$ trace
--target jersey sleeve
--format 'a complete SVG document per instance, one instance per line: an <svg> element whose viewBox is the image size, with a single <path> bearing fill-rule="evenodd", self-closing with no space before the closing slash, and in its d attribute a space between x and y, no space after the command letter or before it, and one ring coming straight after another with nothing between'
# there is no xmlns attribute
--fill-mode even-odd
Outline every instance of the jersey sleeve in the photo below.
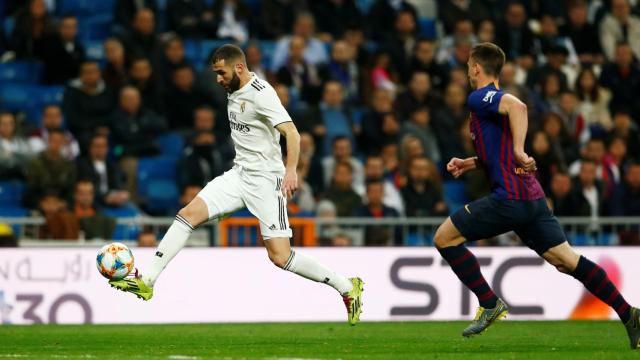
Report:
<svg viewBox="0 0 640 360"><path fill-rule="evenodd" d="M286 122L291 122L292 120L288 113L280 101L274 89L269 86L256 94L255 100L256 108L256 113L271 123L273 127Z"/></svg>
<svg viewBox="0 0 640 360"><path fill-rule="evenodd" d="M482 118L493 119L495 115L499 114L499 106L501 99L504 94L502 91L493 89L489 89L482 91L477 91L471 94L468 98L469 110L475 113Z"/></svg>

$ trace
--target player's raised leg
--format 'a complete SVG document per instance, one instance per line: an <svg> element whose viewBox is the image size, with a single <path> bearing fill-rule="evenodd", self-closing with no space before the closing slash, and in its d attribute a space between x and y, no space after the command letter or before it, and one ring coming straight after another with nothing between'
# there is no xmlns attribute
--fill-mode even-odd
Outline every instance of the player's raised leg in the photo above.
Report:
<svg viewBox="0 0 640 360"><path fill-rule="evenodd" d="M637 308L631 307L620 293L615 285L608 276L605 270L585 257L576 253L567 242L565 242L548 250L542 255L546 261L557 268L561 272L566 273L572 276L582 283L592 294L602 301L607 304L615 311L626 328L632 349L638 348L640 340L640 312Z"/></svg>
<svg viewBox="0 0 640 360"><path fill-rule="evenodd" d="M453 223L451 218L447 218L443 224L437 230L434 238L435 246L442 256L449 264L456 275L477 297L480 305L474 320L463 332L463 336L470 336L479 334L494 322L506 316L508 309L505 303L497 297L486 281L481 272L479 263L476 258L464 245L465 239ZM469 205L465 205L465 209L468 209Z"/></svg>
<svg viewBox="0 0 640 360"><path fill-rule="evenodd" d="M348 320L351 325L355 325L359 320L361 311L362 301L363 281L359 278L353 278L349 279L331 270L313 258L308 256L301 252L291 249L289 238L271 238L265 240L265 245L267 249L269 258L275 265L283 269L294 273L310 280L324 283L332 287L339 292L342 296L348 312Z"/></svg>

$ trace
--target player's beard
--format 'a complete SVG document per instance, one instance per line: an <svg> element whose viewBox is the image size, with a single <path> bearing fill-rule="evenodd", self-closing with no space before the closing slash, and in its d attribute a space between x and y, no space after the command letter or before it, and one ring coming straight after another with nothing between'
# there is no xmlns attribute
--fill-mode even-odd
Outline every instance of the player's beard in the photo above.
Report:
<svg viewBox="0 0 640 360"><path fill-rule="evenodd" d="M238 76L234 71L232 77L232 78L229 83L227 90L230 94L234 92L240 88L240 80Z"/></svg>

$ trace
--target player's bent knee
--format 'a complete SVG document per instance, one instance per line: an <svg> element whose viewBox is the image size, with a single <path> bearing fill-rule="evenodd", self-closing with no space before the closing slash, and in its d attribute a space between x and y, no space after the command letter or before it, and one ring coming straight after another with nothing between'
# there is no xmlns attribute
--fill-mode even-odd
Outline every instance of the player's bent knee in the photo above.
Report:
<svg viewBox="0 0 640 360"><path fill-rule="evenodd" d="M280 268L284 268L288 260L290 254L280 253L269 252L269 258L274 265Z"/></svg>
<svg viewBox="0 0 640 360"><path fill-rule="evenodd" d="M445 231L441 230L443 226L440 226L437 230L435 235L434 238L434 245L439 249L447 247L452 245L454 239L450 238L450 237L445 235Z"/></svg>

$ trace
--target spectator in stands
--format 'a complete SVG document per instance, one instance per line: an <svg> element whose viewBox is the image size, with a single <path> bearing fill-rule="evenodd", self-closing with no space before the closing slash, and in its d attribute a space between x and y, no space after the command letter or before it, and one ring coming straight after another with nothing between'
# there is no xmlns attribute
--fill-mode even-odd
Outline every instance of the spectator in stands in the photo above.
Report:
<svg viewBox="0 0 640 360"><path fill-rule="evenodd" d="M370 77L370 82L374 89L383 89L393 94L395 94L397 86L396 81L398 81L398 75L395 66L392 62L390 54L384 50L379 50L373 57L371 70L369 75Z"/></svg>
<svg viewBox="0 0 640 360"><path fill-rule="evenodd" d="M197 195L203 188L202 186L196 185L188 185L182 189L179 201L180 205L183 207L189 204Z"/></svg>
<svg viewBox="0 0 640 360"><path fill-rule="evenodd" d="M328 224L326 225L320 225L318 229L318 243L321 245L330 246L333 242L333 238L344 231L337 225L333 224ZM320 220L326 220L328 221L335 220L337 216L337 211L335 206L330 200L323 199L318 202L316 209L316 218Z"/></svg>
<svg viewBox="0 0 640 360"><path fill-rule="evenodd" d="M277 43L273 56L271 69L275 72L285 65L286 61L290 56L289 52L291 48L290 43L293 37L301 37L304 41L304 60L310 64L317 65L323 64L327 62L329 57L326 49L323 43L314 37L315 27L315 21L312 14L303 12L298 14L294 23L292 35L282 37Z"/></svg>
<svg viewBox="0 0 640 360"><path fill-rule="evenodd" d="M205 1L201 0L168 0L166 11L168 28L185 38L214 38L215 34L216 26L214 13L209 9L207 9L207 5Z"/></svg>
<svg viewBox="0 0 640 360"><path fill-rule="evenodd" d="M351 144L355 144L354 127L353 120L350 113L344 103L344 90L340 82L332 80L325 83L322 99L318 107L310 108L307 115L309 120L302 126L301 130L313 132L314 136L318 143L322 144L322 150L324 154L329 154L334 143L334 139L338 137L346 137Z"/></svg>
<svg viewBox="0 0 640 360"><path fill-rule="evenodd" d="M435 164L441 162L441 157L436 135L434 130L431 125L431 113L429 107L423 105L413 110L409 117L409 121L405 122L402 126L400 138L401 140L406 136L412 136L417 138L421 141L423 149L425 150L425 156L432 160Z"/></svg>
<svg viewBox="0 0 640 360"><path fill-rule="evenodd" d="M503 92L511 94L517 97L526 103L530 101L530 89L524 85L517 82L516 79L518 73L518 69L513 62L506 62L503 66L500 75L500 86Z"/></svg>
<svg viewBox="0 0 640 360"><path fill-rule="evenodd" d="M383 202L384 194L384 182L380 179L368 179L366 185L366 191L367 201L362 204L356 211L355 215L359 217L370 218L397 218L400 216L396 209L386 206ZM371 246L402 245L402 236L398 227L395 228L387 226L374 226L365 226L365 246Z"/></svg>
<svg viewBox="0 0 640 360"><path fill-rule="evenodd" d="M609 202L609 214L613 216L640 216L640 163L632 163L625 169L624 181L617 185Z"/></svg>
<svg viewBox="0 0 640 360"><path fill-rule="evenodd" d="M601 183L597 180L596 175L597 168L596 163L588 159L584 159L580 164L580 170L578 176L574 180L573 188L576 195L577 202L574 214L578 216L589 216L594 220L604 213L604 197Z"/></svg>
<svg viewBox="0 0 640 360"><path fill-rule="evenodd" d="M154 12L146 8L142 8L137 11L132 23L131 30L125 33L121 38L126 50L127 54L137 57L144 57L149 59L154 68L158 69L161 62L163 45L159 37L155 32L156 22Z"/></svg>
<svg viewBox="0 0 640 360"><path fill-rule="evenodd" d="M251 72L255 73L260 79L270 80L273 76L269 70L263 66L262 57L262 53L259 46L257 42L250 42L244 49L247 65Z"/></svg>
<svg viewBox="0 0 640 360"><path fill-rule="evenodd" d="M401 78L406 78L409 70L410 61L413 55L413 51L417 38L416 39L418 27L415 16L411 11L405 10L401 10L397 15L394 24L395 31L388 33L380 46L388 52L389 52L391 59Z"/></svg>
<svg viewBox="0 0 640 360"><path fill-rule="evenodd" d="M547 55L553 47L561 47L567 50L567 63L571 65L579 65L579 60L574 45L570 37L559 34L558 25L555 18L549 14L544 14L540 19L540 30L535 39L534 44L536 51L536 55L538 63L543 63L547 61L546 55Z"/></svg>
<svg viewBox="0 0 640 360"><path fill-rule="evenodd" d="M580 200L577 196L577 194L572 188L572 181L568 174L564 172L557 172L552 176L550 184L550 199L553 206L554 215L562 217L563 216L586 216L590 215L589 208L581 207Z"/></svg>
<svg viewBox="0 0 640 360"><path fill-rule="evenodd" d="M469 114L466 108L466 96L465 89L456 84L451 83L446 87L444 99L444 106L436 110L433 119L433 127L437 134L440 145L440 152L443 159L449 159L462 152L462 146L458 130Z"/></svg>
<svg viewBox="0 0 640 360"><path fill-rule="evenodd" d="M603 131L611 129L612 125L611 117L608 106L611 96L611 92L598 84L598 80L592 68L588 67L584 67L580 72L575 83L575 90L579 100L578 111L584 116L585 124L593 132L600 133Z"/></svg>
<svg viewBox="0 0 640 360"><path fill-rule="evenodd" d="M561 155L557 152L560 150L552 146L546 133L542 131L536 131L531 138L531 146L528 152L533 157L536 159L537 169L536 175L538 180L544 189L548 190L550 185L551 179L554 173L558 171L564 171L565 167L562 161Z"/></svg>
<svg viewBox="0 0 640 360"><path fill-rule="evenodd" d="M157 247L158 240L156 234L152 231L143 231L138 234L137 245L139 247L144 247L153 248Z"/></svg>
<svg viewBox="0 0 640 360"><path fill-rule="evenodd" d="M95 193L93 183L89 180L79 180L75 185L73 211L78 221L85 239L111 239L116 225L115 219L101 214L94 206Z"/></svg>
<svg viewBox="0 0 640 360"><path fill-rule="evenodd" d="M354 216L356 209L361 205L361 197L357 194L353 188L354 179L353 178L353 168L351 162L337 162L333 170L331 185L329 186L324 198L331 201L335 205L336 211L338 217L345 217Z"/></svg>
<svg viewBox="0 0 640 360"><path fill-rule="evenodd" d="M165 113L164 94L164 89L153 69L151 62L147 58L141 57L133 59L129 70L130 84L136 87L139 91L142 97L142 101L143 107L156 111L158 113Z"/></svg>
<svg viewBox="0 0 640 360"><path fill-rule="evenodd" d="M441 216L447 215L448 211L447 207L444 201L440 176L435 165L425 157L414 157L409 163L406 184L400 189L401 195L405 205L405 214L409 217L418 217Z"/></svg>
<svg viewBox="0 0 640 360"><path fill-rule="evenodd" d="M558 112L564 123L566 128L573 139L579 144L583 144L588 140L591 135L590 130L583 115L579 110L578 105L579 105L577 96L575 92L569 91L568 90L562 92L559 97L558 106Z"/></svg>
<svg viewBox="0 0 640 360"><path fill-rule="evenodd" d="M443 90L448 82L448 69L446 65L438 64L435 60L435 52L436 46L433 41L424 39L418 39L415 46L409 69L409 74L413 75L417 72L424 72L428 73L434 89Z"/></svg>
<svg viewBox="0 0 640 360"><path fill-rule="evenodd" d="M183 65L174 71L172 79L172 85L165 96L166 112L170 129L184 129L190 126L189 119L192 119L195 109L200 106L207 104L209 100L206 95L196 86L194 73L191 67Z"/></svg>
<svg viewBox="0 0 640 360"><path fill-rule="evenodd" d="M496 31L494 22L491 20L482 20L477 27L476 36L478 42L487 42L496 43L496 36L495 31Z"/></svg>
<svg viewBox="0 0 640 360"><path fill-rule="evenodd" d="M171 36L164 44L164 55L162 59L161 74L163 78L163 87L166 88L170 87L174 71L180 67L190 65L188 60L185 57L185 52L183 40L176 36Z"/></svg>
<svg viewBox="0 0 640 360"><path fill-rule="evenodd" d="M578 158L578 153L577 144L571 138L565 128L562 119L557 113L549 112L543 117L542 128L547 135L552 148L560 149L559 154L562 155L562 164L568 164Z"/></svg>
<svg viewBox="0 0 640 360"><path fill-rule="evenodd" d="M219 128L216 114L213 108L207 105L201 105L194 110L193 119L193 127L187 137L187 142L191 143L193 138L201 132L207 132L214 133L216 148L220 153L222 157L224 165L222 166L226 169L235 156L235 150L231 138L223 131Z"/></svg>
<svg viewBox="0 0 640 360"><path fill-rule="evenodd" d="M583 157L593 163L596 168L596 179L603 183L604 190L611 190L615 184L620 183L620 171L616 164L605 162L606 149L604 141L598 138L591 138L588 142L583 151ZM581 173L582 165L585 159L580 159L572 163L569 167L569 174L572 176L576 176Z"/></svg>
<svg viewBox="0 0 640 360"><path fill-rule="evenodd" d="M619 169L623 169L630 160L628 156L626 141L623 137L614 136L608 140L608 150L604 160L605 163L616 165Z"/></svg>
<svg viewBox="0 0 640 360"><path fill-rule="evenodd" d="M190 185L197 185L203 187L211 180L230 168L224 161L222 156L216 145L215 136L210 132L205 131L197 134L192 140L191 146L184 150L184 154L178 162L177 171L178 188L184 188Z"/></svg>
<svg viewBox="0 0 640 360"><path fill-rule="evenodd" d="M365 40L366 42L364 31L361 25L353 23L346 27L343 39L345 41L349 44L354 52L353 57L360 68L367 68L370 64L370 53L367 49L365 45ZM360 89L363 91L366 89Z"/></svg>
<svg viewBox="0 0 640 360"><path fill-rule="evenodd" d="M389 179L397 188L400 188L402 180L402 175L400 165L399 148L397 143L390 143L382 146L380 153L384 163L385 173L385 178Z"/></svg>
<svg viewBox="0 0 640 360"><path fill-rule="evenodd" d="M75 138L71 132L63 129L63 119L62 112L59 106L54 104L44 106L42 114L42 121L41 126L32 133L29 138L29 143L34 152L38 153L46 149L49 131L55 129L62 129L65 134L65 143L62 152L64 158L73 161L80 153L79 145Z"/></svg>
<svg viewBox="0 0 640 360"><path fill-rule="evenodd" d="M285 1L279 0L263 0L259 2L260 6L259 21L259 39L278 39L285 35L287 35L292 28L297 14L301 14L308 10L307 2L304 0L289 0Z"/></svg>
<svg viewBox="0 0 640 360"><path fill-rule="evenodd" d="M250 37L249 31L250 25L251 13L250 9L243 0L215 0L212 8L217 26L217 38L222 39L229 39L239 43L245 43Z"/></svg>
<svg viewBox="0 0 640 360"><path fill-rule="evenodd" d="M115 15L114 22L120 27L115 31L120 33L125 32L131 29L131 26L135 16L141 10L145 9L149 10L154 14L158 14L158 9L156 0L116 0L116 4L114 14Z"/></svg>
<svg viewBox="0 0 640 360"><path fill-rule="evenodd" d="M466 18L456 19L453 31L440 40L438 50L436 57L436 61L439 63L448 63L454 56L455 47L457 42L467 39L473 44L477 43L477 39L474 32L474 24L470 19Z"/></svg>
<svg viewBox="0 0 640 360"><path fill-rule="evenodd" d="M412 16L414 23L417 23L418 15L416 8L408 1L404 0L376 0L370 8L367 17L367 22L370 35L369 37L373 40L380 41L394 27L395 20L399 17L400 12L408 12Z"/></svg>
<svg viewBox="0 0 640 360"><path fill-rule="evenodd" d="M49 130L48 145L47 149L28 162L26 169L27 189L26 205L34 208L38 200L49 191L53 191L64 199L69 199L76 179L76 169L73 163L62 156L62 151L65 141L65 135L63 130Z"/></svg>
<svg viewBox="0 0 640 360"><path fill-rule="evenodd" d="M335 168L338 163L345 162L350 163L350 176L353 180L353 184L364 183L364 168L360 160L353 156L352 149L352 142L348 137L342 136L337 136L332 140L333 150L332 155L325 156L322 160L323 171L325 178L325 185L329 186L334 176Z"/></svg>
<svg viewBox="0 0 640 360"><path fill-rule="evenodd" d="M362 79L362 74L355 59L355 51L345 40L335 40L332 45L331 58L328 64L320 68L320 76L325 81L332 80L340 82L345 92L344 97L348 104L357 104L360 100L360 86Z"/></svg>
<svg viewBox="0 0 640 360"><path fill-rule="evenodd" d="M406 174L406 172L412 159L418 157L424 157L425 155L424 149L420 140L421 139L411 136L405 136L400 144L400 154L401 166L400 170L402 175Z"/></svg>
<svg viewBox="0 0 640 360"><path fill-rule="evenodd" d="M354 0L340 0L338 1L322 1L310 2L311 10L316 20L317 25L317 29L321 37L334 40L342 37L348 25L354 23L362 23L363 17Z"/></svg>
<svg viewBox="0 0 640 360"><path fill-rule="evenodd" d="M62 106L67 126L79 142L81 149L84 151L93 133L97 131L102 132L108 131L107 128L110 115L115 104L115 98L112 91L106 84L102 78L100 69L97 63L93 61L87 61L80 65L79 78L72 80L65 89Z"/></svg>
<svg viewBox="0 0 640 360"><path fill-rule="evenodd" d="M25 166L34 155L35 151L25 139L17 134L15 117L12 113L0 111L0 179L23 179L25 172Z"/></svg>
<svg viewBox="0 0 640 360"><path fill-rule="evenodd" d="M97 134L92 137L89 147L88 156L79 158L77 162L77 166L78 178L87 180L92 182L96 193L96 197L98 205L119 207L124 205L130 200L131 194L127 191L123 189L124 175L116 165L115 163L108 159L109 144L108 137L104 135Z"/></svg>
<svg viewBox="0 0 640 360"><path fill-rule="evenodd" d="M600 84L612 92L612 99L610 103L610 109L617 109L625 107L630 107L633 117L638 118L640 115L640 102L637 101L635 94L640 93L640 70L636 64L631 46L625 42L616 44L615 59L603 66L600 76Z"/></svg>
<svg viewBox="0 0 640 360"><path fill-rule="evenodd" d="M461 21L466 21L478 24L484 20L490 19L491 15L490 10L484 2L476 1L442 1L438 10L438 14L444 26L445 32L448 33L455 32L455 27Z"/></svg>
<svg viewBox="0 0 640 360"><path fill-rule="evenodd" d="M277 82L281 83L296 91L299 98L304 101L311 104L316 103L319 98L322 84L316 64L307 60L305 55L305 47L309 45L305 43L304 37L299 36L292 36L288 42L289 48L287 61L277 71L276 76Z"/></svg>
<svg viewBox="0 0 640 360"><path fill-rule="evenodd" d="M73 213L67 207L67 203L55 190L48 190L37 200L39 211L45 219L45 224L40 229L38 239L76 240L79 238L80 228L78 220Z"/></svg>
<svg viewBox="0 0 640 360"><path fill-rule="evenodd" d="M568 88L568 83L567 76L563 71L563 67L569 54L567 48L561 45L550 45L545 51L546 61L542 62L541 65L529 71L527 75L527 86L534 89L548 74L553 74L557 76L560 82L560 87L563 91ZM538 90L542 91L542 85Z"/></svg>
<svg viewBox="0 0 640 360"><path fill-rule="evenodd" d="M366 155L379 152L384 144L382 141L382 126L384 115L392 111L393 110L391 94L387 90L381 89L375 89L372 93L370 101L370 108L365 113L362 118L362 129L359 140L360 148Z"/></svg>
<svg viewBox="0 0 640 360"><path fill-rule="evenodd" d="M504 23L500 24L497 29L497 44L503 49L508 60L516 62L520 66L526 69L530 69L534 63L534 36L527 24L527 17L526 10L523 4L518 2L511 2L506 7L504 15Z"/></svg>
<svg viewBox="0 0 640 360"><path fill-rule="evenodd" d="M134 86L125 86L120 90L118 108L113 114L110 122L112 126L115 143L114 153L119 157L133 157L150 156L158 154L160 150L156 142L156 136L160 134L167 129L166 119L151 110L147 109L143 107L139 91Z"/></svg>
<svg viewBox="0 0 640 360"><path fill-rule="evenodd" d="M398 189L390 179L384 178L384 162L381 156L377 155L371 155L366 158L364 170L365 174L365 179L364 183L359 183L354 185L354 189L363 199L366 203L366 184L369 179L379 179L383 182L384 188L383 204L396 210L400 215L404 214L404 206L402 198Z"/></svg>
<svg viewBox="0 0 640 360"><path fill-rule="evenodd" d="M627 0L611 0L611 13L605 15L600 24L600 41L605 55L609 61L614 61L617 56L615 54L615 47L617 43L624 42L629 43L632 52L636 59L640 58L640 18L631 12L631 6Z"/></svg>
<svg viewBox="0 0 640 360"><path fill-rule="evenodd" d="M430 78L428 72L414 72L410 77L410 81L408 85L408 89L400 94L395 100L394 107L400 116L403 122L409 119L411 113L413 113L417 108L422 107L436 108L440 101L439 100L432 90Z"/></svg>
<svg viewBox="0 0 640 360"><path fill-rule="evenodd" d="M635 124L634 124L628 111L622 109L614 112L613 123L613 128L608 136L613 137L619 137L625 140L629 155L635 160L638 160L640 156L640 135Z"/></svg>
<svg viewBox="0 0 640 360"><path fill-rule="evenodd" d="M588 8L585 0L577 0L570 3L568 11L568 21L562 32L570 38L574 46L579 59L582 64L600 64L604 62L600 41L594 41L599 38L598 29L594 24L589 23L588 18Z"/></svg>
<svg viewBox="0 0 640 360"><path fill-rule="evenodd" d="M540 91L535 91L532 95L532 107L530 113L530 115L534 120L542 118L546 114L550 112L558 113L560 111L559 106L560 93L565 89L562 86L561 80L558 74L552 72L544 75L540 80Z"/></svg>
<svg viewBox="0 0 640 360"><path fill-rule="evenodd" d="M299 160L297 168L298 182L298 189L294 194L290 201L287 204L288 211L291 216L310 215L316 210L316 201L314 197L314 193L311 186L307 181L310 167L310 158L301 156Z"/></svg>
<svg viewBox="0 0 640 360"><path fill-rule="evenodd" d="M35 56L40 53L42 46L46 43L48 36L55 32L55 26L53 20L47 11L45 1L43 0L29 0L24 7L19 10L16 14L14 28L9 43L10 47L18 58L30 58Z"/></svg>
<svg viewBox="0 0 640 360"><path fill-rule="evenodd" d="M308 159L305 163L307 168L307 180L313 191L314 195L318 195L322 193L325 187L323 169L321 157L316 150L315 142L313 137L309 132L300 131L300 159Z"/></svg>
<svg viewBox="0 0 640 360"><path fill-rule="evenodd" d="M119 91L121 87L125 85L128 81L126 57L122 43L116 38L112 37L105 40L104 44L105 64L103 72L103 77L107 85L116 91Z"/></svg>
<svg viewBox="0 0 640 360"><path fill-rule="evenodd" d="M58 32L48 37L43 43L37 56L44 62L44 70L42 82L47 85L54 84L63 84L77 75L80 65L84 60L85 56L85 52L84 48L77 38L78 28L78 21L76 17L71 15L65 15L62 19L58 27Z"/></svg>

